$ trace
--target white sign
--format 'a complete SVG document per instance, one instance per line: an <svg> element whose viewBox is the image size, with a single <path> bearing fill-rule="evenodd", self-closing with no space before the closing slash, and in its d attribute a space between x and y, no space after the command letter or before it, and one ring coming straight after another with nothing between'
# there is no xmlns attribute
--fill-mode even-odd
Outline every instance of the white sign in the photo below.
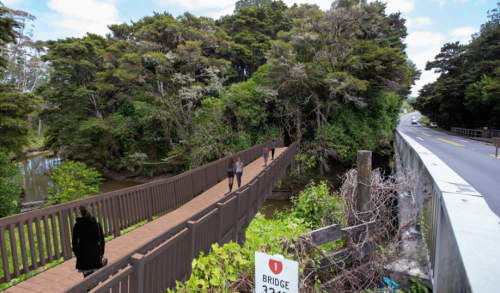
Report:
<svg viewBox="0 0 500 293"><path fill-rule="evenodd" d="M298 283L298 262L285 259L280 255L273 256L263 253L255 252L255 272L256 286L255 293L298 293L299 284Z"/></svg>

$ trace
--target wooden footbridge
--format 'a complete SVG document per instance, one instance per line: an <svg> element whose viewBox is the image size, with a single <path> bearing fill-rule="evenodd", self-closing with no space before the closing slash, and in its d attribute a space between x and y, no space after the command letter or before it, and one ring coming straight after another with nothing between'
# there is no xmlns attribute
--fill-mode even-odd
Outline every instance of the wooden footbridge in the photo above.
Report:
<svg viewBox="0 0 500 293"><path fill-rule="evenodd" d="M289 166L294 169L296 142L285 149L283 141L277 141L275 160L269 160L267 168L263 166L262 148L270 142L265 143L168 179L149 183L72 202L0 219L0 249L2 264L0 283L8 282L32 271L37 270L56 260L64 258L64 262L4 290L10 293L47 292L85 292L92 287L91 292L132 292L165 292L167 288L174 288L176 280L183 281L189 279L192 260L202 252L208 252L213 243L223 244L232 240L242 244L245 240L245 230L272 189ZM86 278L75 269L76 259L72 257L71 233L80 205L90 205L96 218L103 225L105 237L114 236L106 245L106 256L110 264ZM242 187L229 194L226 170L227 160L239 157L246 165L242 180ZM145 225L121 235L122 231L143 221L149 221Z"/></svg>

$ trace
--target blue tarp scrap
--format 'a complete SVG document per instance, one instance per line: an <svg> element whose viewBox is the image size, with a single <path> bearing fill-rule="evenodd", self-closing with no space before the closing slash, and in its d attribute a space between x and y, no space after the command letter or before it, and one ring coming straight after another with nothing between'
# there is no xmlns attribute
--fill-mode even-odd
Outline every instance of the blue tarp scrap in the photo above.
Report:
<svg viewBox="0 0 500 293"><path fill-rule="evenodd" d="M399 285L387 277L383 276L382 281L382 285L380 289L383 289L388 288L392 290L397 290L399 289Z"/></svg>

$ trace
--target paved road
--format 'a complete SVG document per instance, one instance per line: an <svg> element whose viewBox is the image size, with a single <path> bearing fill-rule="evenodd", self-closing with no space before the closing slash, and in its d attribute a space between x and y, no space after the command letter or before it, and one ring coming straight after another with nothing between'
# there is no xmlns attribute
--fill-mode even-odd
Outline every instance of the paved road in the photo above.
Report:
<svg viewBox="0 0 500 293"><path fill-rule="evenodd" d="M445 134L435 130L426 128L419 123L416 125L411 125L411 119L414 115L418 121L421 116L417 111L401 117L398 130L406 134L439 157L445 163L473 187L483 195L488 205L494 213L500 216L500 153L498 158L495 158L495 150L494 146L481 142Z"/></svg>

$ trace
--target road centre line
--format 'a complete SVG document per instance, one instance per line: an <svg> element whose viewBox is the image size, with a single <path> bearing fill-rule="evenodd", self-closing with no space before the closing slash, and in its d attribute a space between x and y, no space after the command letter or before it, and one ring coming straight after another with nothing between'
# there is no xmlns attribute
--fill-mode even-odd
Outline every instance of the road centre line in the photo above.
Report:
<svg viewBox="0 0 500 293"><path fill-rule="evenodd" d="M426 136L431 136L431 135L421 132L420 133Z"/></svg>
<svg viewBox="0 0 500 293"><path fill-rule="evenodd" d="M451 144L457 146L466 146L461 144L460 144L450 141L439 138L435 138L438 140Z"/></svg>
<svg viewBox="0 0 500 293"><path fill-rule="evenodd" d="M489 155L495 158L495 155L491 154ZM500 159L500 155L499 154L496 158Z"/></svg>

